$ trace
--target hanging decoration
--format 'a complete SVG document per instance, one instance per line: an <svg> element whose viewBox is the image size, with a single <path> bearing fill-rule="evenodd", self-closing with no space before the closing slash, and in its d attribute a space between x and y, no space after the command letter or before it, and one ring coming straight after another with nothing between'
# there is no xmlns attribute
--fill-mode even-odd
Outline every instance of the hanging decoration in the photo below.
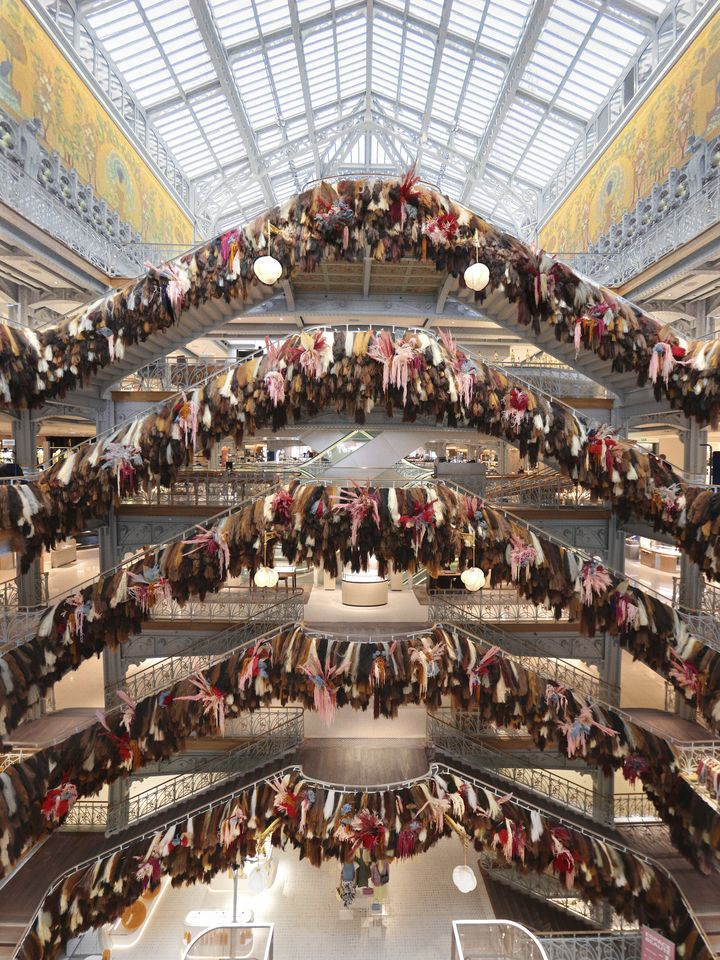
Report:
<svg viewBox="0 0 720 960"><path fill-rule="evenodd" d="M452 425L461 423L514 442L533 465L542 457L552 457L572 480L624 516L631 514L672 535L679 546L711 578L720 576L720 492L689 484L666 461L614 434L607 426L589 429L565 406L515 382L503 372L467 357L450 334L442 333L439 341L423 331L407 331L398 336L387 331L350 333L343 337L326 330L303 331L280 344L268 344L266 357L254 357L198 386L191 396L168 401L160 409L121 426L108 436L76 448L70 458L47 469L37 480L0 486L0 524L26 567L40 551L85 528L92 518L104 518L112 506L150 484L171 486L180 471L199 453L210 454L218 436L233 436L237 442L261 429L277 429L323 409L344 411L360 424L377 403L390 412L399 406L406 421L425 414Z"/></svg>
<svg viewBox="0 0 720 960"><path fill-rule="evenodd" d="M488 570L490 585L514 584L519 595L577 623L582 634L606 630L625 649L672 683L687 701L698 706L712 730L720 731L720 653L688 631L672 604L626 578L598 568L597 562L533 533L518 519L441 485L398 489L362 488L363 519L356 517L354 543L351 511L332 507L357 497L358 489L293 483L227 515L213 528L198 527L189 537L148 554L45 609L34 638L4 653L0 673L0 736L15 727L30 706L56 682L85 659L141 630L156 597L147 595L148 583L160 585L162 596L180 602L218 590L225 578L246 569L258 576L277 576L264 551L263 565L258 569L258 546L281 540L284 556L293 564L310 563L337 577L342 564L359 571L377 560L379 574L385 577L390 569L415 571L422 565L432 577L458 563L458 570Z"/></svg>
<svg viewBox="0 0 720 960"><path fill-rule="evenodd" d="M448 698L455 711L475 713L499 727L520 728L543 750L553 743L559 751L603 770L621 770L632 784L639 780L666 823L675 846L705 874L720 864L720 813L683 773L672 744L612 706L588 702L586 697L526 666L523 660L456 629L437 626L425 633L389 643L322 638L296 625L240 646L214 665L138 702L125 695L116 709L103 713L94 724L8 767L0 777L0 831L5 841L0 850L0 875L10 869L31 845L52 829L69 810L58 805L61 800L94 795L106 784L181 751L189 737L217 735L225 719L277 702L298 704L328 719L339 708L372 709L375 716L395 717L402 704L423 704L431 710ZM461 817L466 805L479 810L477 797L463 792L441 800L423 797L434 818ZM402 856L411 855L418 840L410 824L399 840ZM279 791L277 803L302 805L308 797ZM510 834L499 838L506 847Z"/></svg>
<svg viewBox="0 0 720 960"><path fill-rule="evenodd" d="M442 838L456 833L475 849L504 859L508 854L527 871L558 876L574 897L605 901L623 917L649 924L671 939L685 960L712 960L712 955L670 874L650 860L598 834L584 833L547 813L506 800L501 808L492 788L467 778L461 771L434 771L434 775L381 791L344 792L342 787L313 783L297 768L277 779L252 784L194 812L190 818L128 841L121 855L104 853L90 870L84 865L48 893L29 935L20 949L19 960L54 960L66 940L90 928L112 922L145 890L156 890L166 874L174 885L208 881L216 872L239 866L245 858L255 856L268 839L277 847L295 848L316 867L333 858L345 863L358 850L371 865L406 856L410 845L414 855L432 848ZM484 791L491 811L463 807L462 812L436 818L435 811L452 803L450 797ZM463 866L454 870L459 889L470 889L472 882Z"/></svg>

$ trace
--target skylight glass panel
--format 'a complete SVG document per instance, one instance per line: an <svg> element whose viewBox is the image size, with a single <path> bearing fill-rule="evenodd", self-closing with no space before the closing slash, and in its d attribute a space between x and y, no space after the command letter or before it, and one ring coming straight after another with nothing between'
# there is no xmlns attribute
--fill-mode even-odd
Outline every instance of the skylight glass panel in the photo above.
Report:
<svg viewBox="0 0 720 960"><path fill-rule="evenodd" d="M410 104L423 111L427 98L434 54L434 44L428 39L408 29L408 33L402 67L401 101L405 104Z"/></svg>
<svg viewBox="0 0 720 960"><path fill-rule="evenodd" d="M337 26L336 34L336 42L338 57L338 65L341 96L347 96L365 88L366 72L366 35L365 22L353 19Z"/></svg>
<svg viewBox="0 0 720 960"><path fill-rule="evenodd" d="M470 75L464 99L461 103L458 120L463 129L479 137L483 132L496 102L504 79L504 72L498 67L492 67L486 63L476 61Z"/></svg>
<svg viewBox="0 0 720 960"><path fill-rule="evenodd" d="M303 38L303 49L312 103L315 108L335 101L339 97L334 57L335 43L332 27L328 26Z"/></svg>
<svg viewBox="0 0 720 960"><path fill-rule="evenodd" d="M255 18L253 0L209 0L209 4L212 11L221 37L225 45L229 47L253 39L257 38L257 24Z"/></svg>
<svg viewBox="0 0 720 960"><path fill-rule="evenodd" d="M373 89L377 92L392 98L396 97L398 86L398 77L400 70L403 28L397 23L376 17L374 21L373 34L372 63L372 77Z"/></svg>
<svg viewBox="0 0 720 960"><path fill-rule="evenodd" d="M513 55L532 4L523 0L490 0L485 17L481 34L481 40L482 44L508 57Z"/></svg>
<svg viewBox="0 0 720 960"><path fill-rule="evenodd" d="M411 15L417 18L435 26L439 25L442 16L443 8L443 0L409 0L409 11ZM404 3L400 1L404 8Z"/></svg>
<svg viewBox="0 0 720 960"><path fill-rule="evenodd" d="M448 23L451 32L470 40L475 40L479 30L485 19L489 0L454 0L450 11Z"/></svg>
<svg viewBox="0 0 720 960"><path fill-rule="evenodd" d="M303 96L301 80L294 43L288 41L274 46L267 51L267 59L276 95L283 118L291 117L303 109Z"/></svg>
<svg viewBox="0 0 720 960"><path fill-rule="evenodd" d="M458 109L458 103L468 69L468 62L466 57L462 57L459 52L446 48L443 52L437 79L432 110L433 116L441 118L449 123L453 122Z"/></svg>
<svg viewBox="0 0 720 960"><path fill-rule="evenodd" d="M290 25L290 16L288 0L254 0L255 13L260 29L263 34L279 30Z"/></svg>

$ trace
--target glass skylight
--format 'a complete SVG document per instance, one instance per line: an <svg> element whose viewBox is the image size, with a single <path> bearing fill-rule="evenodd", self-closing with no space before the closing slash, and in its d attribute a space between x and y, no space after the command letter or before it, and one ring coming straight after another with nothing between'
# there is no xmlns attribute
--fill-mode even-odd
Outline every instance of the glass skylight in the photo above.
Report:
<svg viewBox="0 0 720 960"><path fill-rule="evenodd" d="M185 175L194 182L201 208L216 223L236 222L286 198L320 176L367 172L375 167L401 173L417 159L419 174L505 225L516 228L667 13L671 3L661 0L476 0L346 0L82 0L77 5L84 24L145 111Z"/></svg>

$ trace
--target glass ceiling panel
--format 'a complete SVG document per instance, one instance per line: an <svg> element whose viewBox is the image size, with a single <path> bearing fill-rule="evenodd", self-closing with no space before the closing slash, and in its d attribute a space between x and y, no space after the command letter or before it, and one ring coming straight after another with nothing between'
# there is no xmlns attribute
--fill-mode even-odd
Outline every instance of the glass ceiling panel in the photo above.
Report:
<svg viewBox="0 0 720 960"><path fill-rule="evenodd" d="M84 27L137 99L187 177L213 183L215 209L251 215L288 196L323 169L331 175L338 164L402 169L421 155L419 172L509 224L524 207L527 211L648 40L654 19L663 20L669 0L554 0L544 23L536 24L538 5L532 0L372 0L372 23L367 22L368 4L357 0L206 0L213 17L201 27L193 14L193 0L80 0ZM511 97L503 97L511 61L516 68ZM539 37L532 48L522 42L530 29ZM224 167L236 171L220 190ZM263 178L249 175L252 168L268 173Z"/></svg>

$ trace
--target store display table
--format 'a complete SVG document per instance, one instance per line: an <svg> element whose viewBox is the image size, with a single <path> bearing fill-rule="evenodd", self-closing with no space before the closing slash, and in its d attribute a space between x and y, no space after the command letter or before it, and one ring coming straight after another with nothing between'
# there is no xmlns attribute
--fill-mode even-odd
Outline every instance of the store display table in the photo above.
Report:
<svg viewBox="0 0 720 960"><path fill-rule="evenodd" d="M387 604L389 595L389 580L385 578L370 578L362 574L344 574L342 582L342 604L361 607L366 606L378 606Z"/></svg>

